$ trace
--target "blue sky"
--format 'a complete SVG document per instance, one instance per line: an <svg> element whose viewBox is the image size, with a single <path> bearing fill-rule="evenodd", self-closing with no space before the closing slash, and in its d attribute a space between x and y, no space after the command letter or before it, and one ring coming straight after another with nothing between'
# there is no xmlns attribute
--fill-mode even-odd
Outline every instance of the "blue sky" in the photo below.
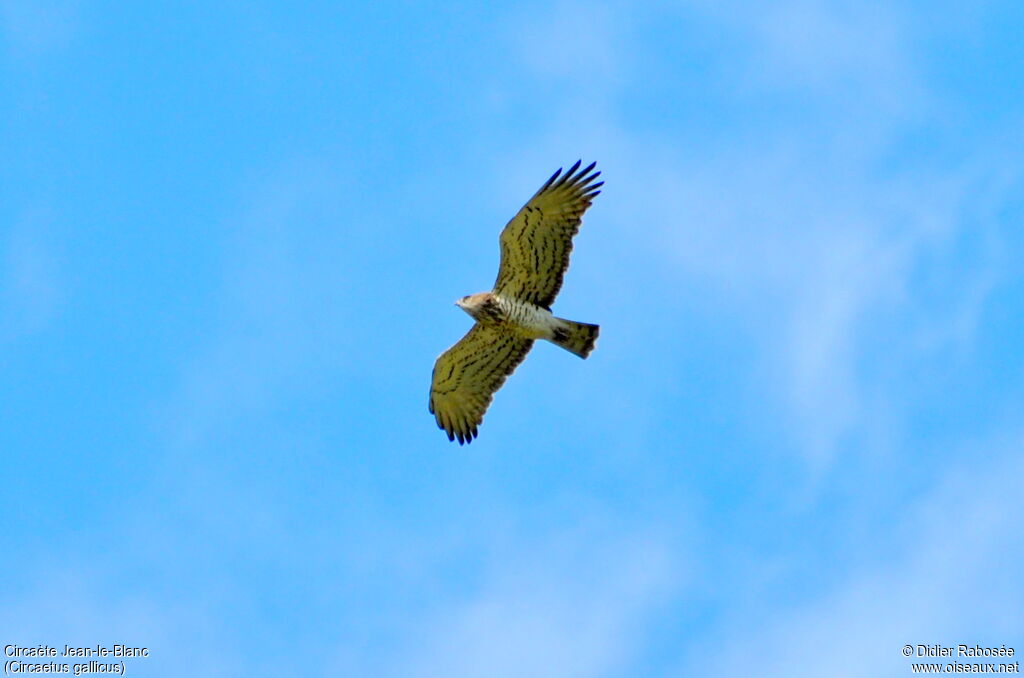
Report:
<svg viewBox="0 0 1024 678"><path fill-rule="evenodd" d="M703 2L631 3L152 3L3 0L0 4L0 438L3 460L0 638L4 643L149 646L152 656L128 665L133 676L465 676L910 676L902 645L976 643L1024 649L1024 350L1024 82L1020 3ZM550 345L539 345L499 393L473 445L451 445L426 410L431 364L472 322L451 302L493 283L501 226L554 170L578 159L597 161L607 183L585 220L556 313L603 326L598 348L585 363Z"/></svg>

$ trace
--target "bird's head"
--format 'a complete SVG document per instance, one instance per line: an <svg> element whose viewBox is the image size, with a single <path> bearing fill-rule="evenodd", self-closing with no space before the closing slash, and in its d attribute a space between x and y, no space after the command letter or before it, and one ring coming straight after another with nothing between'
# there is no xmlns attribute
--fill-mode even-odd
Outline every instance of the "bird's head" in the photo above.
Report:
<svg viewBox="0 0 1024 678"><path fill-rule="evenodd" d="M455 304L474 318L479 319L480 315L486 310L492 299L491 294L486 292L469 295L456 300Z"/></svg>

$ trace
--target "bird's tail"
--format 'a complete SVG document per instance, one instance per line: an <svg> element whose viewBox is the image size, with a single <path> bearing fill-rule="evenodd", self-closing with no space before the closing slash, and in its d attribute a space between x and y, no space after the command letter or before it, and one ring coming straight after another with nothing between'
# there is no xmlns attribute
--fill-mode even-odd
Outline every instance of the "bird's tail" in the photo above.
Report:
<svg viewBox="0 0 1024 678"><path fill-rule="evenodd" d="M587 358L590 352L594 349L599 332L599 325L575 322L556 317L557 325L553 332L552 342L582 358Z"/></svg>

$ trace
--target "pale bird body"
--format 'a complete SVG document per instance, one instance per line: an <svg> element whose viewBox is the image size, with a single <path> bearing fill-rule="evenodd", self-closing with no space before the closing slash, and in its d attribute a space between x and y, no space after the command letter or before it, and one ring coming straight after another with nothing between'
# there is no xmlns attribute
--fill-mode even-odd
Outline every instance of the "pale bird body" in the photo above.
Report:
<svg viewBox="0 0 1024 678"><path fill-rule="evenodd" d="M568 342L574 333L581 333L580 328L593 328L592 333L595 341L598 326L571 321L555 317L551 311L535 304L501 296L491 292L483 292L464 297L455 303L478 322L510 332L524 339L532 340L543 339L548 340L586 359L595 342L584 342L584 346L577 349L574 343ZM582 330L582 334L589 334L588 330Z"/></svg>
<svg viewBox="0 0 1024 678"><path fill-rule="evenodd" d="M578 162L560 179L561 170L555 173L507 225L501 235L501 263L493 291L465 296L455 303L475 319L476 323L467 335L437 359L433 372L429 408L450 440L458 439L460 444L473 440L494 394L524 358L537 339L545 339L585 359L593 349L599 332L599 326L556 318L549 309L561 286L564 273L568 266L573 237L578 231L582 216L603 182L594 183L600 172L591 173L594 163L578 173Z"/></svg>

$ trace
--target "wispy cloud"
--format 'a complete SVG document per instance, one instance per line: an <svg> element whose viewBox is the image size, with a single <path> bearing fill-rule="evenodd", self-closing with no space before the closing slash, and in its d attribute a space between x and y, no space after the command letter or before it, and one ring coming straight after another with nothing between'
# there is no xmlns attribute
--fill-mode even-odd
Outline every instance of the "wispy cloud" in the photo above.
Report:
<svg viewBox="0 0 1024 678"><path fill-rule="evenodd" d="M183 662L192 664L191 674L205 678L235 675L241 659L235 650L224 647L224 625L198 601L168 601L134 591L126 593L120 585L122 574L117 566L110 567L106 558L97 558L84 564L80 559L73 568L61 565L37 564L38 578L5 599L0 609L0 637L7 643L30 647L45 643L61 652L65 644L81 647L94 647L98 644L110 648L115 644L148 648L149 656L124 660L128 675L172 675ZM59 662L76 663L58 657Z"/></svg>
<svg viewBox="0 0 1024 678"><path fill-rule="evenodd" d="M2 319L0 323L0 340L10 340L35 333L47 325L59 311L64 295L58 246L51 235L53 216L48 210L35 210L22 214L8 234L4 250L2 298Z"/></svg>
<svg viewBox="0 0 1024 678"><path fill-rule="evenodd" d="M353 236L351 231L340 231L333 220L341 210L339 199L343 183L336 169L314 160L290 163L251 184L238 216L221 225L224 236L223 285L216 305L219 311L210 330L210 339L184 366L182 385L172 407L184 440L202 439L212 428L228 426L241 414L257 411L296 385L314 379L319 369L341 368L350 338L349 324L323 318L326 308L352 313L358 297L343 265L344 238Z"/></svg>
<svg viewBox="0 0 1024 678"><path fill-rule="evenodd" d="M868 106L885 115L888 124L893 124L899 114L919 109L928 97L913 53L915 48L911 19L894 6L870 8L854 2L825 2L821 0L790 0L776 3L727 3L704 6L719 19L751 37L748 70L749 83L787 94L798 88L810 92L820 103L837 104L862 116Z"/></svg>
<svg viewBox="0 0 1024 678"><path fill-rule="evenodd" d="M69 43L80 27L81 20L78 0L1 0L0 5L0 26L9 50L18 58L37 57L61 49Z"/></svg>
<svg viewBox="0 0 1024 678"><path fill-rule="evenodd" d="M958 337L961 350L990 292L997 264L993 248L981 247L971 267L959 266L945 243L962 238L988 238L992 227L975 228L983 216L972 196L980 189L990 192L1000 183L999 172L980 172L973 158L926 167L888 167L906 133L936 114L911 18L895 9L873 12L854 4L796 0L780 4L686 3L688 17L743 39L722 41L723 49L739 48L731 106L762 106L763 100L804 110L794 116L756 115L738 123L736 139L691 143L638 132L618 121L619 99L600 97L578 118L568 106L554 108L541 147L547 157L557 148L592 148L613 180L600 207L616 251L597 255L603 270L630 275L622 261L652 267L685 286L713 289L723 314L744 323L772 390L764 395L791 418L795 449L818 472L826 471L854 430L869 430L882 424L867 420L866 399L891 396L883 382L892 376L872 365L915 352L922 337ZM626 25L610 22L599 31L626 61L645 48L631 41ZM933 281L956 276L937 301ZM591 70L578 64L574 76L585 82ZM562 79L567 75L535 71L537 77ZM536 167L537 149L522 164ZM998 200L1007 201L1011 189L1004 187ZM624 288L609 285L611 296Z"/></svg>
<svg viewBox="0 0 1024 678"><path fill-rule="evenodd" d="M734 610L718 631L702 642L702 646L722 649L713 656L700 656L677 672L682 676L755 675L818 676L823 674L854 677L901 676L909 674L911 661L900 653L904 644L953 645L957 643L1012 646L1024 633L1024 624L1016 612L1024 602L1024 589L1013 565L1024 559L1024 540L1020 539L1024 504L1018 482L1024 471L1020 453L1024 440L1019 435L971 445L965 456L990 460L984 467L969 463L952 465L935 486L875 535L877 541L850 554L851 559L865 564L829 592L806 603L782 610ZM884 557L876 544L886 544Z"/></svg>
<svg viewBox="0 0 1024 678"><path fill-rule="evenodd" d="M397 675L432 676L557 676L561 678L608 675L626 664L644 645L644 628L663 600L683 585L685 571L670 543L655 535L629 534L612 535L584 530L560 533L530 544L517 543L514 550L499 553L474 589L463 601L440 608L424 623L422 640Z"/></svg>
<svg viewBox="0 0 1024 678"><path fill-rule="evenodd" d="M618 82L628 66L628 56L623 49L622 38L628 15L607 4L580 3L563 1L548 5L531 7L513 15L507 22L511 32L505 37L514 45L522 62L539 78L558 82L562 87L572 90L584 89L592 92Z"/></svg>

